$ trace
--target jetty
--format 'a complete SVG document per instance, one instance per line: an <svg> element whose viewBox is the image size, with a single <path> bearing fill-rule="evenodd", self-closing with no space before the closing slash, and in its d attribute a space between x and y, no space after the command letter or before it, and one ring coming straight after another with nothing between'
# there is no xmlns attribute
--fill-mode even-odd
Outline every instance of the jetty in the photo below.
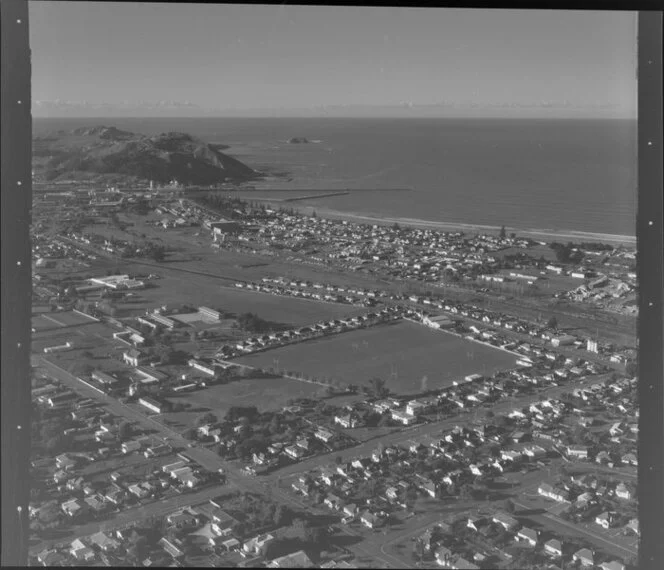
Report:
<svg viewBox="0 0 664 570"><path fill-rule="evenodd" d="M332 192L320 194L313 194L302 196L298 196L287 198L283 198L277 201L282 202L291 202L304 200L311 199L316 199L328 197L348 195L350 194L350 191L341 191L337 192Z"/></svg>

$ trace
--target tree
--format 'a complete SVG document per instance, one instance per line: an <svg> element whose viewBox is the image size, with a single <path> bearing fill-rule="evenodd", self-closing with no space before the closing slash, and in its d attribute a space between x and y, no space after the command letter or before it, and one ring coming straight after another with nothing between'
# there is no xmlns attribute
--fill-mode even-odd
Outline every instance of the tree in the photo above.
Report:
<svg viewBox="0 0 664 570"><path fill-rule="evenodd" d="M129 421L124 421L119 424L118 430L118 436L121 441L125 441L131 437L133 429Z"/></svg>
<svg viewBox="0 0 664 570"><path fill-rule="evenodd" d="M153 248L150 254L150 256L154 261L159 262L163 262L165 258L166 255L164 246L158 246Z"/></svg>
<svg viewBox="0 0 664 570"><path fill-rule="evenodd" d="M500 239L505 239L506 237L506 229L504 225L503 225L500 230L500 235L499 233Z"/></svg>
<svg viewBox="0 0 664 570"><path fill-rule="evenodd" d="M196 430L193 428L189 428L182 433L183 437L189 440L195 440L196 438Z"/></svg>
<svg viewBox="0 0 664 570"><path fill-rule="evenodd" d="M414 542L413 549L413 553L417 560L422 561L424 556L425 550L425 548L424 543L422 539L418 539Z"/></svg>
<svg viewBox="0 0 664 570"><path fill-rule="evenodd" d="M78 293L75 286L74 285L70 285L65 291L65 295L71 299L75 299L78 298Z"/></svg>
<svg viewBox="0 0 664 570"><path fill-rule="evenodd" d="M216 415L210 412L207 412L197 418L196 421L197 426L203 426L209 424L213 424L217 423L218 419L217 419Z"/></svg>
<svg viewBox="0 0 664 570"><path fill-rule="evenodd" d="M389 390L385 386L385 380L378 377L374 377L369 380L369 385L371 390L376 397L380 398L384 398L389 394Z"/></svg>
<svg viewBox="0 0 664 570"><path fill-rule="evenodd" d="M557 317L553 316L551 317L550 317L547 323L547 326L548 328L557 329L558 325Z"/></svg>
<svg viewBox="0 0 664 570"><path fill-rule="evenodd" d="M638 375L638 362L633 360L631 360L626 363L625 369L625 373L630 377L633 377Z"/></svg>
<svg viewBox="0 0 664 570"><path fill-rule="evenodd" d="M280 527L284 525L287 519L288 512L285 506L281 504L279 504L276 509L274 513L273 520L275 526Z"/></svg>
<svg viewBox="0 0 664 570"><path fill-rule="evenodd" d="M381 415L379 420L377 424L377 427L386 427L390 425L391 418L389 414L390 413L386 413L382 415Z"/></svg>

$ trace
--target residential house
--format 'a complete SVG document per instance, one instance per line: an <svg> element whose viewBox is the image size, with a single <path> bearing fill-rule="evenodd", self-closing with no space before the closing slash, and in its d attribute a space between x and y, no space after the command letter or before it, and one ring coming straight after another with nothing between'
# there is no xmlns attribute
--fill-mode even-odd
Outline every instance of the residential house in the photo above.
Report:
<svg viewBox="0 0 664 570"><path fill-rule="evenodd" d="M431 404L427 402L420 400L412 400L407 403L406 409L406 413L410 415L415 416L427 413L431 408Z"/></svg>
<svg viewBox="0 0 664 570"><path fill-rule="evenodd" d="M77 491L82 489L84 485L84 481L83 477L76 477L78 478L74 478L67 481L66 488L71 491Z"/></svg>
<svg viewBox="0 0 664 570"><path fill-rule="evenodd" d="M295 492L302 493L306 497L308 497L311 490L311 485L304 481L298 480L292 482L291 486Z"/></svg>
<svg viewBox="0 0 664 570"><path fill-rule="evenodd" d="M330 493L324 500L324 504L329 508L339 510L343 507L344 503L343 499L334 494Z"/></svg>
<svg viewBox="0 0 664 570"><path fill-rule="evenodd" d="M71 458L66 454L62 454L56 457L56 466L66 472L72 470L76 467L76 463L75 459Z"/></svg>
<svg viewBox="0 0 664 570"><path fill-rule="evenodd" d="M629 521L625 527L627 529L631 531L638 536L640 536L639 521L637 518L634 518Z"/></svg>
<svg viewBox="0 0 664 570"><path fill-rule="evenodd" d="M163 550L173 558L177 560L177 559L181 559L184 557L184 553L179 546L175 544L175 540L172 541L165 537L162 537L158 542L159 546L161 546Z"/></svg>
<svg viewBox="0 0 664 570"><path fill-rule="evenodd" d="M123 352L123 361L128 364L134 367L137 367L143 364L146 360L147 356L141 351L132 348L130 350Z"/></svg>
<svg viewBox="0 0 664 570"><path fill-rule="evenodd" d="M621 482L616 486L615 493L617 497L626 500L632 499L632 494L629 488L625 484Z"/></svg>
<svg viewBox="0 0 664 570"><path fill-rule="evenodd" d="M330 442L331 440L335 438L336 434L324 428L320 428L314 433L314 437L326 443Z"/></svg>
<svg viewBox="0 0 664 570"><path fill-rule="evenodd" d="M127 442L122 443L121 448L123 453L126 454L136 451L140 450L142 446L141 442L136 440L132 440Z"/></svg>
<svg viewBox="0 0 664 570"><path fill-rule="evenodd" d="M172 450L171 446L167 444L162 444L158 445L149 447L145 450L144 455L147 459L152 458L168 455Z"/></svg>
<svg viewBox="0 0 664 570"><path fill-rule="evenodd" d="M560 502L564 502L568 500L568 492L557 487L554 487L547 483L542 483L538 488L538 494L554 500Z"/></svg>
<svg viewBox="0 0 664 570"><path fill-rule="evenodd" d="M566 450L569 458L576 459L587 459L588 455L588 449L586 446L578 445L569 445Z"/></svg>
<svg viewBox="0 0 664 570"><path fill-rule="evenodd" d="M222 542L221 545L227 552L231 552L239 550L241 548L241 544L239 540L235 538L231 538Z"/></svg>
<svg viewBox="0 0 664 570"><path fill-rule="evenodd" d="M220 536L227 536L231 533L233 528L238 522L234 517L221 508L218 504L211 501L211 502L200 505L195 508L195 512L203 515L210 521L211 529L214 533Z"/></svg>
<svg viewBox="0 0 664 570"><path fill-rule="evenodd" d="M466 526L468 528L477 532L482 528L486 527L487 523L487 519L476 515L469 515Z"/></svg>
<svg viewBox="0 0 664 570"><path fill-rule="evenodd" d="M622 463L627 464L627 465L638 466L638 460L636 455L632 453L625 453L621 458Z"/></svg>
<svg viewBox="0 0 664 570"><path fill-rule="evenodd" d="M335 474L331 470L327 468L321 469L320 478L326 485L331 486L335 482L336 478ZM343 468L342 469L346 475L346 469L342 466L338 466L337 469Z"/></svg>
<svg viewBox="0 0 664 570"><path fill-rule="evenodd" d="M575 562L579 562L582 566L586 566L590 567L594 566L594 557L593 552L586 548L582 548L573 554L572 559Z"/></svg>
<svg viewBox="0 0 664 570"><path fill-rule="evenodd" d="M509 515L502 512L497 512L493 517L491 521L502 526L506 531L510 531L515 530L518 525L518 521Z"/></svg>
<svg viewBox="0 0 664 570"><path fill-rule="evenodd" d="M562 557L562 546L561 542L557 539L551 539L544 544L544 549L545 553L555 558L559 558Z"/></svg>
<svg viewBox="0 0 664 570"><path fill-rule="evenodd" d="M540 446L536 445L532 445L524 448L523 451L524 455L528 457L528 459L533 460L538 460L546 456L546 450Z"/></svg>
<svg viewBox="0 0 664 570"><path fill-rule="evenodd" d="M198 525L198 521L195 515L191 513L184 511L168 514L167 520L168 524L176 528L181 529L185 529L196 528Z"/></svg>
<svg viewBox="0 0 664 570"><path fill-rule="evenodd" d="M85 498L84 501L92 512L98 513L103 511L107 509L107 504L102 496L97 494L95 494Z"/></svg>
<svg viewBox="0 0 664 570"><path fill-rule="evenodd" d="M71 543L70 554L79 561L89 562L94 559L95 553L90 547L84 544L81 540L77 538Z"/></svg>
<svg viewBox="0 0 664 570"><path fill-rule="evenodd" d="M268 544L274 541L275 537L270 533L256 536L248 540L243 544L242 549L245 553L250 554L260 554L265 548Z"/></svg>
<svg viewBox="0 0 664 570"><path fill-rule="evenodd" d="M71 519L76 518L86 513L88 509L87 504L83 502L78 499L72 499L61 504L61 508L65 514L67 514Z"/></svg>
<svg viewBox="0 0 664 570"><path fill-rule="evenodd" d="M595 462L599 464L605 464L610 466L611 467L613 466L613 462L611 461L611 457L609 453L605 450L600 450L597 454L595 458Z"/></svg>
<svg viewBox="0 0 664 570"><path fill-rule="evenodd" d="M521 542L525 542L527 544L532 547L536 547L538 540L538 535L536 531L527 527L523 527L517 532L516 539Z"/></svg>
<svg viewBox="0 0 664 570"><path fill-rule="evenodd" d="M68 566L67 562L64 555L52 549L46 549L37 554L36 558L42 565L47 567L62 566Z"/></svg>
<svg viewBox="0 0 664 570"><path fill-rule="evenodd" d="M449 567L449 562L455 557L450 549L446 547L441 545L436 549L435 553L435 557L438 564L444 567Z"/></svg>
<svg viewBox="0 0 664 570"><path fill-rule="evenodd" d="M287 455L296 460L301 459L305 455L305 451L301 447L295 446L289 446L284 449L284 451Z"/></svg>
<svg viewBox="0 0 664 570"><path fill-rule="evenodd" d="M67 480L68 476L63 470L58 470L54 473L53 478L54 482L57 484L61 483Z"/></svg>
<svg viewBox="0 0 664 570"><path fill-rule="evenodd" d="M479 570L479 567L473 563L460 556L457 555L448 561L447 566L449 568L452 570Z"/></svg>
<svg viewBox="0 0 664 570"><path fill-rule="evenodd" d="M595 517L595 523L601 526L605 529L609 529L612 525L614 518L612 513L608 512L604 512L599 515Z"/></svg>
<svg viewBox="0 0 664 570"><path fill-rule="evenodd" d="M389 501L393 501L392 502L397 500L399 496L399 492L397 488L393 486L391 486L386 489L385 494L386 497Z"/></svg>
<svg viewBox="0 0 664 570"><path fill-rule="evenodd" d="M522 453L512 450L501 450L501 458L503 461L507 461L516 463L522 459Z"/></svg>
<svg viewBox="0 0 664 570"><path fill-rule="evenodd" d="M367 527L372 529L380 527L384 522L384 518L377 514L370 511L365 511L360 518L361 522Z"/></svg>
<svg viewBox="0 0 664 570"><path fill-rule="evenodd" d="M89 536L88 540L94 545L98 547L101 551L106 552L112 552L117 550L120 546L118 541L110 537L104 532L101 531Z"/></svg>
<svg viewBox="0 0 664 570"><path fill-rule="evenodd" d="M357 567L344 560L336 561L338 560L330 560L320 565L320 568L324 569L333 570L340 569L345 570L356 569Z"/></svg>
<svg viewBox="0 0 664 570"><path fill-rule="evenodd" d="M356 504L355 503L351 503L346 505L343 507L343 512L346 517L354 517L358 514L359 510Z"/></svg>
<svg viewBox="0 0 664 570"><path fill-rule="evenodd" d="M359 421L357 417L353 414L348 414L340 416L335 416L334 422L342 427L347 429L351 429L356 427L359 425Z"/></svg>
<svg viewBox="0 0 664 570"><path fill-rule="evenodd" d="M311 568L315 567L311 560L303 550L300 550L287 555L273 559L267 566L267 568Z"/></svg>
<svg viewBox="0 0 664 570"><path fill-rule="evenodd" d="M600 570L625 570L625 567L626 568L624 564L616 560L609 562L604 562L599 565Z"/></svg>
<svg viewBox="0 0 664 570"><path fill-rule="evenodd" d="M127 489L129 493L131 493L140 499L148 496L150 492L140 483L130 485Z"/></svg>
<svg viewBox="0 0 664 570"><path fill-rule="evenodd" d="M392 420L399 422L405 426L413 425L417 421L417 417L411 414L406 411L400 410L391 410L391 416Z"/></svg>
<svg viewBox="0 0 664 570"><path fill-rule="evenodd" d="M423 491L427 493L431 498L435 498L438 494L439 488L437 484L433 481L429 479L425 479L425 480L418 483L418 487Z"/></svg>

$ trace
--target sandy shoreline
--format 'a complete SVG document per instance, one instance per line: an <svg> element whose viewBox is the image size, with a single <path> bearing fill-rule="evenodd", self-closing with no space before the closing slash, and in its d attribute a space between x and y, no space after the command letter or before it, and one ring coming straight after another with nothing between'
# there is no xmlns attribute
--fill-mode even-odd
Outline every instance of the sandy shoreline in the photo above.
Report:
<svg viewBox="0 0 664 570"><path fill-rule="evenodd" d="M345 212L322 207L315 207L289 202L288 206L301 213L307 214L314 210L319 217L380 225L392 225L396 223L403 226L444 231L460 231L467 232L500 233L501 226L495 226L449 222L440 222L402 217L384 217L353 212ZM555 241L595 242L636 247L636 237L632 236L565 230L526 228L515 228L506 226L507 233L515 233L519 236L528 237L532 239L549 243ZM276 205L285 206L280 200L271 200L266 197L254 198L254 200L270 202Z"/></svg>

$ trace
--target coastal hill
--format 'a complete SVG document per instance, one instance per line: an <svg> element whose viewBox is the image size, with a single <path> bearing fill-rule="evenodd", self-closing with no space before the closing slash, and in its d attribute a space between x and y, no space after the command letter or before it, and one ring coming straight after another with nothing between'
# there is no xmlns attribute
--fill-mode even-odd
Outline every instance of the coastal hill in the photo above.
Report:
<svg viewBox="0 0 664 570"><path fill-rule="evenodd" d="M219 144L211 145L184 133L170 132L151 137L120 130L114 127L96 126L76 129L71 131L58 131L45 137L36 137L33 141L33 169L46 180L79 179L152 180L158 183L166 183L176 179L179 183L207 185L226 181L239 182L256 178L259 174L241 162L219 151L225 147Z"/></svg>

